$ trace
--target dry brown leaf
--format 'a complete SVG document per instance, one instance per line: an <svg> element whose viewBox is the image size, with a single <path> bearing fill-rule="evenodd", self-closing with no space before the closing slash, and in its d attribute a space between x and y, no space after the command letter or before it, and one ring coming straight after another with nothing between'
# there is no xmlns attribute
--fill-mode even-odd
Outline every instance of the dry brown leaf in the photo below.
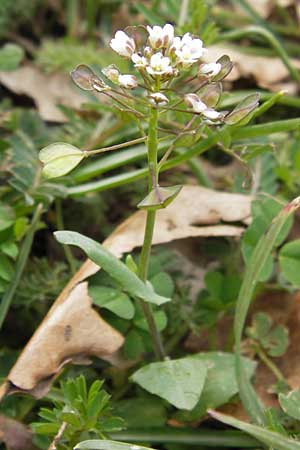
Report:
<svg viewBox="0 0 300 450"><path fill-rule="evenodd" d="M30 430L23 424L13 419L7 417L3 415L0 415L0 442L5 443L7 450L33 450L35 447L32 441L32 434Z"/></svg>
<svg viewBox="0 0 300 450"><path fill-rule="evenodd" d="M225 47L217 45L210 47L207 60L207 62L215 62L222 55L227 54L234 63L234 67L232 71L225 80L234 81L242 77L254 77L257 83L260 87L269 89L273 91L278 91L278 88L285 89L290 95L294 94L298 91L298 87L296 83L290 81L290 74L280 58L276 57L268 57L244 53L234 46L227 46ZM291 62L296 68L300 68L300 61L292 58Z"/></svg>
<svg viewBox="0 0 300 450"><path fill-rule="evenodd" d="M123 343L123 337L100 317L98 313L92 309L92 303L88 293L88 286L87 281L76 285L65 298L63 302L53 306L23 351L9 374L10 392L22 390L37 396L43 395L48 389L49 383L60 371L65 364L72 362L82 363L89 356L105 357L117 351Z"/></svg>
<svg viewBox="0 0 300 450"><path fill-rule="evenodd" d="M16 391L25 391L40 397L49 387L53 378L67 362L74 361L74 356L87 355L97 355L103 358L113 353L122 345L123 339L120 335L101 319L91 306L87 291L87 283L82 283L85 279L97 272L101 268L88 259L66 286L49 311L46 317L25 348L10 372L5 387L2 387L2 394ZM189 237L198 237L225 236L239 237L245 228L241 225L220 224L221 222L248 223L250 217L251 197L239 194L232 194L215 191L197 186L184 186L182 190L174 202L165 209L158 212L153 243L159 244ZM105 247L119 257L142 244L146 214L145 211L139 211L121 224L104 242Z"/></svg>
<svg viewBox="0 0 300 450"><path fill-rule="evenodd" d="M72 84L68 76L58 72L48 75L44 73L36 67L28 64L14 71L6 72L0 72L0 83L13 92L17 94L29 96L33 99L41 116L44 120L56 122L65 122L66 119L62 112L57 106L59 104L73 108L79 108L85 98L75 88Z"/></svg>

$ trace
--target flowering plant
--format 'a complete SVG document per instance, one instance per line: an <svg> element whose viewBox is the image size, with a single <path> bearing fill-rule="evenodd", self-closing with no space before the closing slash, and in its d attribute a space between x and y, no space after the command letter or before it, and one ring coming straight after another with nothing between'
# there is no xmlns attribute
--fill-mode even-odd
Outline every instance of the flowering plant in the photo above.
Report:
<svg viewBox="0 0 300 450"><path fill-rule="evenodd" d="M59 143L51 144L40 151L40 159L44 165L43 172L48 178L65 175L87 157L142 142L146 142L148 153L148 169L149 187L148 194L137 206L147 211L144 241L142 248L138 276L143 283L147 282L149 261L156 215L156 211L167 206L180 191L180 186L163 187L159 186L159 173L183 135L189 135L198 140L205 131L205 127L223 125L233 125L246 122L257 105L259 98L256 94L247 97L230 112L217 110L222 92L222 81L231 70L233 65L228 56L224 55L215 62L203 61L208 53L201 39L188 33L181 37L174 34L174 27L167 23L164 27L154 26L131 28L125 31L117 31L109 46L121 57L125 58L135 71L135 74L123 73L114 65L103 68L101 78L87 66L79 65L71 74L73 81L82 89L100 93L113 102L116 107L129 114L138 124L141 136L132 141L89 151L79 149L69 144ZM149 303L149 291L146 297L139 301L146 318L157 358L162 359L166 356ZM170 116L174 113L180 113L184 122L179 130L172 130ZM167 146L160 160L158 159L160 141L167 140ZM141 45L141 30L147 34Z"/></svg>

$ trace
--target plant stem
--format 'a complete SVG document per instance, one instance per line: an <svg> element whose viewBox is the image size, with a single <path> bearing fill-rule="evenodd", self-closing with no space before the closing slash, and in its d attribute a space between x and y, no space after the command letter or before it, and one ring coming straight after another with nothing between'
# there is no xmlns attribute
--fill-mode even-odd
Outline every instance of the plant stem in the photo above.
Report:
<svg viewBox="0 0 300 450"><path fill-rule="evenodd" d="M278 368L270 359L260 346L258 345L255 349L257 353L257 354L261 360L270 370L275 376L277 380L282 382L286 383L284 376Z"/></svg>
<svg viewBox="0 0 300 450"><path fill-rule="evenodd" d="M150 110L149 127L147 144L148 148L148 169L149 171L148 176L149 180L148 187L148 193L158 184L158 166L157 162L158 142L157 130L158 120L158 110L154 108ZM149 263L151 251L154 228L156 215L156 210L148 210L147 214L143 245L141 251L139 269L139 276L144 282L147 280ZM161 339L160 334L156 326L151 306L149 303L142 301L140 303L148 325L152 340L154 350L157 358L163 361L165 354Z"/></svg>
<svg viewBox="0 0 300 450"><path fill-rule="evenodd" d="M2 298L0 306L0 329L1 329L12 300L16 290L18 286L26 264L31 248L34 236L42 211L43 206L40 202L36 208L32 220L30 227L22 244L15 268L15 272L14 277L11 281L9 285Z"/></svg>

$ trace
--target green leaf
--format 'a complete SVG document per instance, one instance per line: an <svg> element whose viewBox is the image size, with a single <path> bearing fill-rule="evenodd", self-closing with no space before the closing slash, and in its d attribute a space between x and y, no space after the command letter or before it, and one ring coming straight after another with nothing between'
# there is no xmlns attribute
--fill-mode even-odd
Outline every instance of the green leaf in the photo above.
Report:
<svg viewBox="0 0 300 450"><path fill-rule="evenodd" d="M54 178L62 176L67 174L79 164L86 155L86 153L70 144L61 142L57 142L49 145L41 150L39 154L39 160L44 164L42 172L46 178Z"/></svg>
<svg viewBox="0 0 300 450"><path fill-rule="evenodd" d="M126 337L123 350L125 355L128 359L134 359L136 358L146 351L143 339L140 333L135 329L131 329L128 333Z"/></svg>
<svg viewBox="0 0 300 450"><path fill-rule="evenodd" d="M279 402L281 407L285 413L297 420L300 421L300 391L298 390L294 390L292 391L291 391L287 394L286 395L282 393L279 394Z"/></svg>
<svg viewBox="0 0 300 450"><path fill-rule="evenodd" d="M234 328L236 355L236 366L239 391L244 406L247 410L254 421L258 423L265 424L266 420L263 408L254 390L246 376L244 366L241 355L241 343L243 331L249 307L257 284L260 278L262 270L274 247L278 245L288 222L293 214L300 207L300 198L296 198L284 207L273 220L267 233L262 236L258 242L254 250L246 270L241 288L239 294L234 321Z"/></svg>
<svg viewBox="0 0 300 450"><path fill-rule="evenodd" d="M215 411L209 411L210 415L221 422L231 426L239 429L249 434L254 437L267 446L273 448L277 450L300 450L300 443L293 439L284 436L278 433L270 431L261 427L244 422L227 415L219 413Z"/></svg>
<svg viewBox="0 0 300 450"><path fill-rule="evenodd" d="M14 211L10 206L3 203L0 203L0 231L4 230L8 228L14 223L15 215Z"/></svg>
<svg viewBox="0 0 300 450"><path fill-rule="evenodd" d="M192 357L205 363L208 369L204 387L200 399L195 407L192 411L181 411L176 414L176 419L183 421L194 421L204 416L209 408L216 408L228 402L232 397L238 393L238 388L235 371L235 355L230 353L218 352L207 352L197 354ZM248 379L250 379L254 373L256 366L255 362L247 358L243 358L244 364Z"/></svg>
<svg viewBox="0 0 300 450"><path fill-rule="evenodd" d="M150 210L162 209L169 205L175 198L179 193L182 187L178 185L179 186L165 187L161 187L159 186L153 189L137 206L138 208Z"/></svg>
<svg viewBox="0 0 300 450"><path fill-rule="evenodd" d="M234 108L232 112L231 112L225 116L224 121L227 125L234 125L240 122L246 118L250 113L256 109L259 103L260 96L257 92L257 94L252 94L248 96L243 100Z"/></svg>
<svg viewBox="0 0 300 450"><path fill-rule="evenodd" d="M5 254L11 258L15 260L18 254L18 249L17 245L14 242L8 241L0 245L0 250Z"/></svg>
<svg viewBox="0 0 300 450"><path fill-rule="evenodd" d="M0 254L0 278L1 278L6 281L10 281L13 277L14 273L14 268L11 262L7 256L3 254Z"/></svg>
<svg viewBox="0 0 300 450"><path fill-rule="evenodd" d="M150 279L150 281L155 291L156 292L160 295L170 298L173 296L175 287L174 283L172 279L168 273L164 272L160 272Z"/></svg>
<svg viewBox="0 0 300 450"><path fill-rule="evenodd" d="M159 331L163 331L166 328L167 324L167 317L164 311L160 310L153 312L153 317L157 328ZM149 329L147 321L145 317L141 316L134 319L134 325L138 328L144 331L149 331Z"/></svg>
<svg viewBox="0 0 300 450"><path fill-rule="evenodd" d="M93 303L100 307L105 308L122 318L129 320L133 318L135 310L133 305L129 297L124 293L119 291L119 290L104 286L90 286L89 289L89 293L93 300Z"/></svg>
<svg viewBox="0 0 300 450"><path fill-rule="evenodd" d="M101 267L113 278L118 281L125 290L132 295L145 301L159 305L170 301L170 299L165 297L160 296L155 293L150 283L144 283L122 262L100 244L93 240L78 233L70 231L58 231L53 234L60 243L70 245L74 245L82 249L91 260Z"/></svg>
<svg viewBox="0 0 300 450"><path fill-rule="evenodd" d="M115 441L107 440L89 440L81 442L74 447L74 449L80 449L101 450L154 450L150 448L138 445L134 445L132 444Z"/></svg>
<svg viewBox="0 0 300 450"><path fill-rule="evenodd" d="M176 360L167 360L163 362L152 363L143 367L134 373L131 378L134 382L138 384L150 393L160 396L179 409L185 409L190 410L194 408L198 401L202 392L207 372L207 366L205 362L192 358L183 358Z"/></svg>
<svg viewBox="0 0 300 450"><path fill-rule="evenodd" d="M11 43L6 43L0 50L0 70L3 71L12 71L16 69L19 65L24 57L24 50L19 46L15 44Z"/></svg>
<svg viewBox="0 0 300 450"><path fill-rule="evenodd" d="M289 282L296 287L300 287L300 239L289 242L282 247L279 253L279 259L280 267L285 278Z"/></svg>

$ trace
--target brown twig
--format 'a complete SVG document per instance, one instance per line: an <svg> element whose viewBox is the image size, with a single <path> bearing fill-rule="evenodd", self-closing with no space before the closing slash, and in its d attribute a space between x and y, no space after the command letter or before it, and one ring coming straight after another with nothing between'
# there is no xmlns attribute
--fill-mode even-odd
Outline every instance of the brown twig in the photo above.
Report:
<svg viewBox="0 0 300 450"><path fill-rule="evenodd" d="M49 450L55 450L57 449L57 445L60 440L61 439L64 432L67 426L67 423L63 421L57 433L53 439L48 449Z"/></svg>

